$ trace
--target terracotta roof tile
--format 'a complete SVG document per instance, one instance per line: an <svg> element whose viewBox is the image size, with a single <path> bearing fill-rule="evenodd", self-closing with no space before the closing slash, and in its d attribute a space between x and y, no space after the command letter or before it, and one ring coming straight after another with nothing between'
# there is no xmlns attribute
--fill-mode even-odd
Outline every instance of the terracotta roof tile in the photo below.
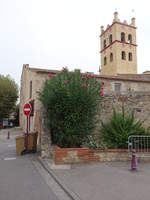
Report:
<svg viewBox="0 0 150 200"><path fill-rule="evenodd" d="M150 83L150 74L119 74L115 76L107 75L99 75L95 74L96 78L105 79L116 80L125 81L146 82ZM38 73L52 73L57 74L55 73L60 73L60 70L52 70L46 69L36 68L31 67L27 68L28 70ZM82 73L85 74L87 73Z"/></svg>
<svg viewBox="0 0 150 200"><path fill-rule="evenodd" d="M61 72L57 70L53 70L45 69L37 68L29 67L28 70L39 73L51 73L49 72L54 73L56 73L54 74Z"/></svg>

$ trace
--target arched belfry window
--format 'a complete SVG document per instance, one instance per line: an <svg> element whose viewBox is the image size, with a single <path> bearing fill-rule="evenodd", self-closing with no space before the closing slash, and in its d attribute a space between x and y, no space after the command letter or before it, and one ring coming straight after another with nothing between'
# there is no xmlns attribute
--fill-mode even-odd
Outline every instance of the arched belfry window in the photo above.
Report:
<svg viewBox="0 0 150 200"><path fill-rule="evenodd" d="M106 48L106 40L104 40L104 48Z"/></svg>
<svg viewBox="0 0 150 200"><path fill-rule="evenodd" d="M104 60L104 65L108 64L107 63L107 59L105 55Z"/></svg>
<svg viewBox="0 0 150 200"><path fill-rule="evenodd" d="M128 36L128 43L132 44L132 35L130 33Z"/></svg>
<svg viewBox="0 0 150 200"><path fill-rule="evenodd" d="M121 55L122 60L126 60L126 54L124 50L123 52L122 50Z"/></svg>
<svg viewBox="0 0 150 200"><path fill-rule="evenodd" d="M110 53L110 62L114 61L113 60L113 53Z"/></svg>
<svg viewBox="0 0 150 200"><path fill-rule="evenodd" d="M123 31L121 34L121 42L125 42L125 33Z"/></svg>
<svg viewBox="0 0 150 200"><path fill-rule="evenodd" d="M109 44L112 44L112 34L110 34L109 37Z"/></svg>
<svg viewBox="0 0 150 200"><path fill-rule="evenodd" d="M132 61L132 55L131 51L128 55L128 60L131 61Z"/></svg>

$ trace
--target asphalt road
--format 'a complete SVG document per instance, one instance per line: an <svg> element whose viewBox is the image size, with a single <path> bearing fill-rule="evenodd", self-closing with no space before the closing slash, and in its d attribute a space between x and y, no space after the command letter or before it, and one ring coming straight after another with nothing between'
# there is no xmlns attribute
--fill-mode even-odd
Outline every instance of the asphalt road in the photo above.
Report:
<svg viewBox="0 0 150 200"><path fill-rule="evenodd" d="M11 135L11 139L7 140L6 130L5 132L0 131L0 200L58 200L57 196L55 194L47 184L39 172L36 168L33 163L37 160L37 155L35 154L30 154L18 157L16 156L15 145L15 135Z"/></svg>

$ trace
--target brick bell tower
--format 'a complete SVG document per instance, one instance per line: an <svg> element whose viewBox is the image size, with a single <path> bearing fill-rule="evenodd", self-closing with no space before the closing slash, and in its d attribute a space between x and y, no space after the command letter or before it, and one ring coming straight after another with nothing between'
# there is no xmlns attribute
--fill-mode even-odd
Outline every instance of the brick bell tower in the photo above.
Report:
<svg viewBox="0 0 150 200"><path fill-rule="evenodd" d="M116 13L115 11L114 16L113 22L111 25L107 25L107 27L105 31L103 26L101 26L101 36L100 34L101 42L101 52L100 50L101 56L101 75L107 75L128 74L137 74L137 55L136 51L137 47L136 40L136 33L135 18L131 18L131 22L129 25L125 20L123 23L119 20L117 11Z"/></svg>

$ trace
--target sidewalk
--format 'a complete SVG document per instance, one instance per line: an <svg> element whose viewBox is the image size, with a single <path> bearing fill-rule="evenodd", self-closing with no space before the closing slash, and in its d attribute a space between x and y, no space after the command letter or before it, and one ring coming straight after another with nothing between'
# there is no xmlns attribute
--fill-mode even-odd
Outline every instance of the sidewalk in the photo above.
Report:
<svg viewBox="0 0 150 200"><path fill-rule="evenodd" d="M63 169L53 169L55 168L49 160L46 160L47 166L49 166L49 170L56 176L61 183L61 185L65 187L79 199L84 200L109 200L107 199L116 200L149 200L150 190L150 163L138 163L138 172L130 172L130 163L122 162L100 163L86 164L72 165L71 168L68 166L64 166Z"/></svg>
<svg viewBox="0 0 150 200"><path fill-rule="evenodd" d="M10 138L11 138L15 139L17 135L18 136L23 135L23 132L21 128L19 127L14 127L14 128L0 129L0 139L7 139L8 135L8 131L10 134Z"/></svg>

